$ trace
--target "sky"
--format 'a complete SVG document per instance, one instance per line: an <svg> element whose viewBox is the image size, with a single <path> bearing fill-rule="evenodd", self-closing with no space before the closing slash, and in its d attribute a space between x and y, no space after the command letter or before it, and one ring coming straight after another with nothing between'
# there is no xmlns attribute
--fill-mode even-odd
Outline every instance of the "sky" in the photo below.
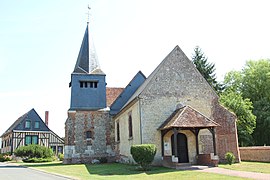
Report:
<svg viewBox="0 0 270 180"><path fill-rule="evenodd" d="M87 23L88 3L91 7L90 16L90 27L101 68L106 74L107 87L125 87L140 69L147 77L170 52L177 44L190 59L195 47L199 46L208 58L208 62L215 63L217 79L222 81L226 73L232 70L241 70L247 60L256 60L270 58L269 44L270 40L269 8L270 2L262 0L221 0L217 1L213 0L112 0L48 0L44 1L30 0L16 0L8 1L0 0L0 7L0 131L0 135L17 119L25 113L34 108L44 121L45 111L49 111L49 128L62 137L64 137L64 125L70 104L70 90L68 86L77 58Z"/></svg>

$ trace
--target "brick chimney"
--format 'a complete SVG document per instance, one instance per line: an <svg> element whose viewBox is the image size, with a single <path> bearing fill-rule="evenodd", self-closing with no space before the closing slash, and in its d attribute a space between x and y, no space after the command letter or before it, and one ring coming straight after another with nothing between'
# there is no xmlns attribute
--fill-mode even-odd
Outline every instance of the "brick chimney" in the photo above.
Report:
<svg viewBox="0 0 270 180"><path fill-rule="evenodd" d="M49 115L49 111L45 111L45 123L48 127Z"/></svg>

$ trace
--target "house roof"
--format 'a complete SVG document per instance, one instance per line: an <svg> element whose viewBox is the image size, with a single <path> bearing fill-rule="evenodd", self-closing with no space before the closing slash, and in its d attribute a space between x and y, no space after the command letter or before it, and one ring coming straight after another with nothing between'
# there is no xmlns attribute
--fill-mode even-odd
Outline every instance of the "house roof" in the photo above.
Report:
<svg viewBox="0 0 270 180"><path fill-rule="evenodd" d="M53 134L58 137L60 141L64 143L64 140L61 138L55 133L51 130L49 128L37 113L33 107L32 109L20 117L1 135L1 137L13 131L44 131L48 132L49 131ZM40 129L31 129L33 128L28 129L24 129L24 122L29 119L29 120L38 121L40 122Z"/></svg>
<svg viewBox="0 0 270 180"><path fill-rule="evenodd" d="M106 89L106 95L107 107L110 107L117 98L122 92L124 88L108 87Z"/></svg>
<svg viewBox="0 0 270 180"><path fill-rule="evenodd" d="M32 109L17 119L2 135L2 136L6 134L7 133L14 131L12 130L27 131L41 131L51 131L44 122L34 109L33 107ZM24 129L24 123L27 119L31 120L38 121L42 124L40 124L40 129L33 129L31 125L30 129Z"/></svg>
<svg viewBox="0 0 270 180"><path fill-rule="evenodd" d="M28 112L24 114L20 117L6 130L1 136L5 135L5 134L10 132L18 125L19 125L20 122L27 117L27 114L32 110L28 111Z"/></svg>
<svg viewBox="0 0 270 180"><path fill-rule="evenodd" d="M185 128L206 128L220 126L219 124L212 120L193 108L189 106L184 106L180 108L175 110L167 119L158 129L162 130L176 127Z"/></svg>
<svg viewBox="0 0 270 180"><path fill-rule="evenodd" d="M104 72L100 69L100 65L99 64L98 59L93 41L90 31L89 27L89 23L87 23L86 31L85 32L77 60L73 73L84 73L89 74L87 73L94 74L104 74Z"/></svg>

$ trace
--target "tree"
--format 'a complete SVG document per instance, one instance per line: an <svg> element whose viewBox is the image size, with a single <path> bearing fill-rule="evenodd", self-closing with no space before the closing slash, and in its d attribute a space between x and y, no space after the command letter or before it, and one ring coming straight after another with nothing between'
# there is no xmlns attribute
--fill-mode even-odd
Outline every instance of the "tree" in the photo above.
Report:
<svg viewBox="0 0 270 180"><path fill-rule="evenodd" d="M242 96L243 100L249 99L253 105L253 109L252 113L256 116L256 126L252 134L253 139L255 145L270 145L270 59L265 60L263 59L256 61L251 60L246 63L242 71L236 72L231 72L227 74L224 81L225 83L225 87L224 96L228 96L228 92L232 91L233 92ZM236 101L231 97L222 97L224 102L224 98L231 99L226 101ZM232 109L235 113L235 110L227 104L228 108ZM242 117L237 116L239 120Z"/></svg>
<svg viewBox="0 0 270 180"><path fill-rule="evenodd" d="M249 98L253 103L254 108L253 112L257 119L256 127L254 131L253 136L255 140L256 145L270 145L270 60L260 59L262 60L255 61L249 60L242 71L243 76L242 87L243 98Z"/></svg>
<svg viewBox="0 0 270 180"><path fill-rule="evenodd" d="M208 62L208 59L204 54L199 46L196 46L194 49L194 53L192 57L192 61L198 70L210 85L217 93L220 93L223 89L223 88L222 84L218 83L216 79L215 68L215 64L211 63Z"/></svg>
<svg viewBox="0 0 270 180"><path fill-rule="evenodd" d="M243 99L241 93L238 93L231 90L225 90L220 96L220 102L226 107L235 113L237 117L237 122L236 120L237 125L238 137L238 141L240 146L245 146L254 145L252 135L256 124L256 116L253 115L252 110L253 109L252 102L248 99Z"/></svg>

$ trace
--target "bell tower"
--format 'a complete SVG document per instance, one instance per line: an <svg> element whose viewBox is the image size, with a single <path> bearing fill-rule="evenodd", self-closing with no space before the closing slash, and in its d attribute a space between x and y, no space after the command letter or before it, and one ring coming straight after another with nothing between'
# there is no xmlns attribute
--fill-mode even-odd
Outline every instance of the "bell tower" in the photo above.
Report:
<svg viewBox="0 0 270 180"><path fill-rule="evenodd" d="M76 64L74 70L71 75L71 81L69 86L71 87L71 95L70 110L96 110L106 108L106 85L105 74L100 68L97 56L92 38L89 31L89 22L88 22L79 53Z"/></svg>

